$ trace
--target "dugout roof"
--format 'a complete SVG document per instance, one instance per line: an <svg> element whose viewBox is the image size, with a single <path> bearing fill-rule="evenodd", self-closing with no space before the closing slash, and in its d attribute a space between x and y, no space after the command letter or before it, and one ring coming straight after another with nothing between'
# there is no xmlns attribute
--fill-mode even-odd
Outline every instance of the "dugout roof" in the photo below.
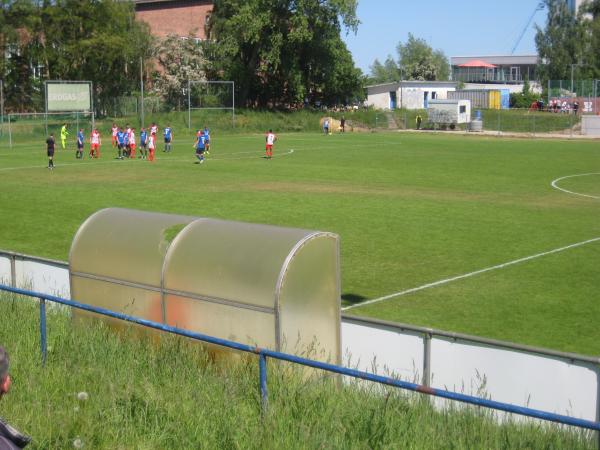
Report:
<svg viewBox="0 0 600 450"><path fill-rule="evenodd" d="M238 342L294 353L303 353L315 343L321 354L314 357L340 363L340 295L339 238L336 234L307 230L114 208L97 211L81 225L72 243L70 254L71 295L75 300L143 318ZM78 311L73 314L85 316L90 314Z"/></svg>

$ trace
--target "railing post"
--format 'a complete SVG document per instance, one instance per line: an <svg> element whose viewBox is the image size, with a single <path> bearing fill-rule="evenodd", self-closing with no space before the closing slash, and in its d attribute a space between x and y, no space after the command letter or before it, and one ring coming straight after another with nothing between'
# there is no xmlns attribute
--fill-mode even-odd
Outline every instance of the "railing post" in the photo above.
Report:
<svg viewBox="0 0 600 450"><path fill-rule="evenodd" d="M40 304L40 328L41 346L42 362L42 366L45 366L47 354L47 347L46 324L46 307L44 298L39 298Z"/></svg>
<svg viewBox="0 0 600 450"><path fill-rule="evenodd" d="M431 387L431 344L432 336L430 333L426 333L423 338L424 347L423 366L423 376L422 383L424 386Z"/></svg>
<svg viewBox="0 0 600 450"><path fill-rule="evenodd" d="M11 287L17 287L16 274L16 257L14 254L10 255L10 259L11 279Z"/></svg>
<svg viewBox="0 0 600 450"><path fill-rule="evenodd" d="M497 134L500 135L501 133L501 125L500 114L497 114Z"/></svg>
<svg viewBox="0 0 600 450"><path fill-rule="evenodd" d="M260 381L261 401L261 405L262 413L266 414L267 409L268 405L267 380L267 373L266 356L261 352L259 355L259 371Z"/></svg>

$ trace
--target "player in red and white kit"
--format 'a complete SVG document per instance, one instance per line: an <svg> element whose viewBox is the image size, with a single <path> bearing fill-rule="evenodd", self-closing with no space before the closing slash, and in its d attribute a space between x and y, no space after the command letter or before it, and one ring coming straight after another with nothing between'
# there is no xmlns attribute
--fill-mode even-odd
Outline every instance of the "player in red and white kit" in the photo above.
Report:
<svg viewBox="0 0 600 450"><path fill-rule="evenodd" d="M266 158L271 160L272 156L272 152L273 146L275 142L277 139L276 135L273 133L271 129L270 129L266 135Z"/></svg>
<svg viewBox="0 0 600 450"><path fill-rule="evenodd" d="M90 158L99 158L100 156L101 137L99 131L96 129L94 129L91 134L90 141L91 145L90 146Z"/></svg>
<svg viewBox="0 0 600 450"><path fill-rule="evenodd" d="M154 162L155 149L156 143L156 135L152 132L148 140L148 145L149 155L148 160Z"/></svg>
<svg viewBox="0 0 600 450"><path fill-rule="evenodd" d="M111 129L112 137L112 147L115 148L117 144L117 133L119 129L117 125L114 122Z"/></svg>
<svg viewBox="0 0 600 450"><path fill-rule="evenodd" d="M135 160L136 150L136 145L135 128L130 128L129 138L130 158L134 158Z"/></svg>

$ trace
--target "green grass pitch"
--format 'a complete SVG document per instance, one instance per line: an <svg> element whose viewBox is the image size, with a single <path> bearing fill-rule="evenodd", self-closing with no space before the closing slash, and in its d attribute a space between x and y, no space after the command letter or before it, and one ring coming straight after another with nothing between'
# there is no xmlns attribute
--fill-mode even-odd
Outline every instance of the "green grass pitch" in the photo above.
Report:
<svg viewBox="0 0 600 450"><path fill-rule="evenodd" d="M176 129L173 153L164 154L160 145L155 164L140 160L115 161L115 153L105 141L101 160L75 160L73 141L67 151L57 150L55 171L47 171L44 139L20 141L10 150L4 137L0 142L0 248L66 260L73 235L84 219L100 208L115 206L337 232L341 237L343 306L405 290L600 237L600 198L600 174L563 179L559 187L591 196L575 196L552 188L551 181L564 176L600 172L600 144L596 142L505 139L438 134L371 133L325 136L314 133L280 133L273 160L263 160L264 138L263 134L213 134L213 148L204 165L194 165L193 135ZM581 246L362 307L352 308L350 313L588 354L600 355L600 275L600 240ZM144 223L131 223L134 230Z"/></svg>

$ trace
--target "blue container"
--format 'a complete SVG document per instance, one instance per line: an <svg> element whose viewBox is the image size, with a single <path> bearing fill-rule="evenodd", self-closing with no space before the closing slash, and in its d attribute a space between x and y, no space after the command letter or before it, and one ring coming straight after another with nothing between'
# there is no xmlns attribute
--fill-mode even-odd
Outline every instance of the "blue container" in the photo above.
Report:
<svg viewBox="0 0 600 450"><path fill-rule="evenodd" d="M510 105L510 90L508 89L501 89L501 109L509 109Z"/></svg>
<svg viewBox="0 0 600 450"><path fill-rule="evenodd" d="M481 110L476 110L475 113L475 120L482 120L482 117Z"/></svg>

